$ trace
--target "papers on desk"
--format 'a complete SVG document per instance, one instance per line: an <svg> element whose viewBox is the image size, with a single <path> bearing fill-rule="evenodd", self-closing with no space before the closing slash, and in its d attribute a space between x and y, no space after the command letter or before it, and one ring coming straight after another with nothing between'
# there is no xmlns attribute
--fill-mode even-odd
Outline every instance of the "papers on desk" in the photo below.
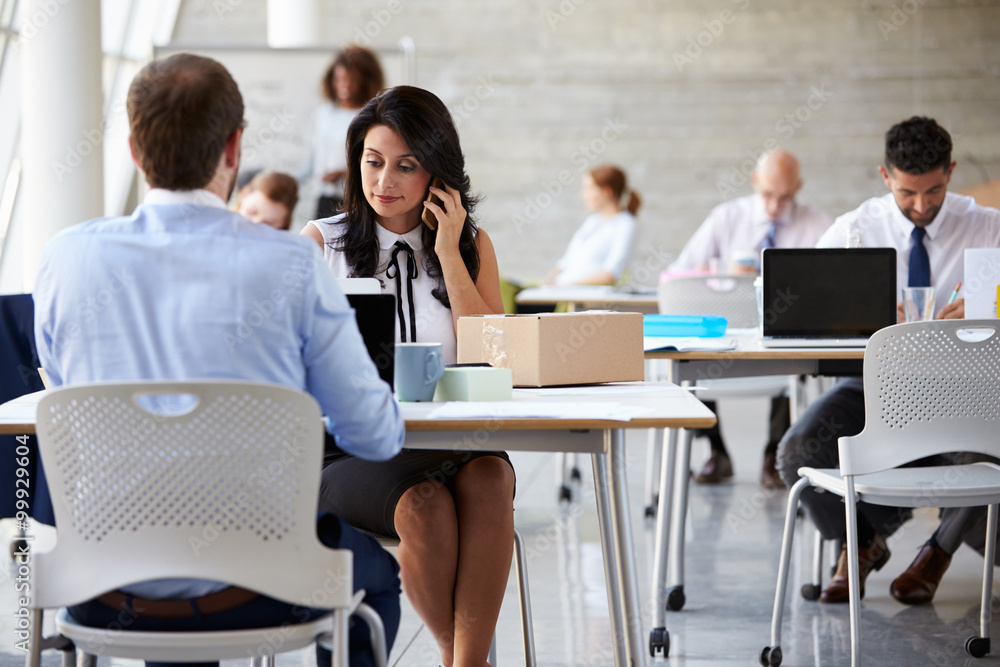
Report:
<svg viewBox="0 0 1000 667"><path fill-rule="evenodd" d="M35 423L37 408L40 401L47 392L44 390L21 396L6 403L0 413L0 421L11 423Z"/></svg>
<svg viewBox="0 0 1000 667"><path fill-rule="evenodd" d="M499 402L449 402L429 413L428 419L482 419L486 418L525 419L563 419L629 421L650 412L650 408L638 406L628 406L613 402L588 403L554 402L503 401Z"/></svg>
<svg viewBox="0 0 1000 667"><path fill-rule="evenodd" d="M714 338L692 337L643 337L644 352L657 351L676 351L680 352L695 351L716 351L735 350L738 346L737 339L729 337Z"/></svg>
<svg viewBox="0 0 1000 667"><path fill-rule="evenodd" d="M653 385L637 382L635 383L605 384L595 385L530 388L519 388L514 390L514 396L580 396L641 393L668 392L679 392L688 389L673 384Z"/></svg>

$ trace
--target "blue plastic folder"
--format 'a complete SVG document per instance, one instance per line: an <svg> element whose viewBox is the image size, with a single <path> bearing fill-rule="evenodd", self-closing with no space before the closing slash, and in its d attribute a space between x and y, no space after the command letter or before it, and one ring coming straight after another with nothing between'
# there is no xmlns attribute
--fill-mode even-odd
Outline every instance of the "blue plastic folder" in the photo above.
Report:
<svg viewBox="0 0 1000 667"><path fill-rule="evenodd" d="M725 334L727 327L727 321L725 317L708 315L676 315L652 314L643 316L643 337L720 337Z"/></svg>

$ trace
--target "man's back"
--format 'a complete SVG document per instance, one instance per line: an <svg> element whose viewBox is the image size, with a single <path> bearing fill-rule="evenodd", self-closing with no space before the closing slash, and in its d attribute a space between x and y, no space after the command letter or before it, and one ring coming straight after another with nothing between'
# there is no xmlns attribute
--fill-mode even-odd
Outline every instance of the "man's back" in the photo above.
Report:
<svg viewBox="0 0 1000 667"><path fill-rule="evenodd" d="M396 421L384 417L397 411L392 398L368 357L346 300L327 273L318 252L306 239L253 224L224 208L186 203L149 204L149 199L132 217L95 220L73 227L54 239L46 249L36 291L36 333L41 361L55 385L110 380L151 379L234 378L275 382L313 393L336 430L340 445L367 458L384 458L397 452L401 434L392 432Z"/></svg>

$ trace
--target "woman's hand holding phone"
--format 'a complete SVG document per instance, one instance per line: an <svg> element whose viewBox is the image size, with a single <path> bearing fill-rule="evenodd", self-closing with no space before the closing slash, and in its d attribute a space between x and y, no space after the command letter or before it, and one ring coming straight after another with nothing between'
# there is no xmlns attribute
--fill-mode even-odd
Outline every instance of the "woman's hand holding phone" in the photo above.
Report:
<svg viewBox="0 0 1000 667"><path fill-rule="evenodd" d="M433 215L437 224L437 233L435 241L435 252L441 258L452 253L458 254L459 242L467 214L462 205L460 194L458 190L449 186L435 187L432 183L429 197L424 203L425 211L430 211Z"/></svg>
<svg viewBox="0 0 1000 667"><path fill-rule="evenodd" d="M442 202L441 197L434 193L434 188L442 189L443 185L441 179L437 177L433 177L430 183L427 197L425 201L441 206ZM420 219L432 230L436 230L438 226L436 215L431 209L425 206Z"/></svg>

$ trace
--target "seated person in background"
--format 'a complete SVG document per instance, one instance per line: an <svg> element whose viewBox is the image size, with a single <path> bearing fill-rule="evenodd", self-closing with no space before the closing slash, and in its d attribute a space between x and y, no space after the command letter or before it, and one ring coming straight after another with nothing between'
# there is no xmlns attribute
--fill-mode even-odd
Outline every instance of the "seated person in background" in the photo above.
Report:
<svg viewBox="0 0 1000 667"><path fill-rule="evenodd" d="M403 421L388 385L380 380L359 333L353 313L312 242L250 222L226 207L239 167L244 105L235 81L219 62L190 54L179 54L147 64L132 81L127 98L131 151L152 189L132 216L91 220L63 231L46 245L34 294L37 352L53 386L104 381L214 379L239 379L278 383L308 392L318 401L338 447L360 457L384 461L400 451L404 434ZM129 629L193 631L255 628L303 622L324 612L281 602L215 581L171 579L137 583L122 589L130 601L116 606L99 598L68 609L81 624L114 628L124 612L134 619ZM366 600L381 616L391 645L400 619L398 565L377 543L334 516L324 514L318 522L318 537L329 547L354 550L354 589L366 589ZM167 617L144 611L152 600L185 600L195 609L206 600L219 612ZM373 664L366 623L355 618L349 639L352 665ZM110 285L116 291L94 316L82 317L80 307ZM246 336L239 327L262 302L270 313Z"/></svg>
<svg viewBox="0 0 1000 667"><path fill-rule="evenodd" d="M593 212L574 234L564 255L546 278L543 284L556 285L613 285L621 279L631 258L636 224L635 216L641 204L640 195L627 187L626 174L618 167L607 165L597 167L582 177L582 197L587 209Z"/></svg>
<svg viewBox="0 0 1000 667"><path fill-rule="evenodd" d="M715 265L722 274L759 272L760 250L770 247L788 248L813 247L831 224L829 216L812 206L798 202L795 197L802 184L798 160L787 151L778 149L760 156L751 178L755 193L716 206L685 246L679 257L670 267L670 271L683 272L695 270L706 271ZM785 396L772 398L769 439L765 447L760 483L767 488L780 488L784 487L775 469L777 445L790 423L789 399ZM717 424L713 428L699 430L697 434L709 438L711 449L711 456L695 479L698 483L717 483L733 475L732 464ZM715 410L714 401L706 401L706 405Z"/></svg>
<svg viewBox="0 0 1000 667"><path fill-rule="evenodd" d="M251 180L245 191L241 193L238 212L252 222L266 225L275 229L288 230L291 226L293 212L298 201L298 183L291 175L275 171L261 171Z"/></svg>
<svg viewBox="0 0 1000 667"><path fill-rule="evenodd" d="M488 235L477 225L473 214L478 201L472 194L457 131L445 105L429 91L401 85L382 92L362 108L348 129L344 214L310 222L302 232L322 247L325 260L336 277L375 277L398 302L397 339L403 342L441 342L446 363L456 362L455 323L460 316L503 313L496 256ZM514 471L505 452L405 450L385 463L376 463L329 448L319 505L360 528L400 538L399 555L404 592L437 641L444 666L485 665L507 582L513 549ZM425 210L433 214L434 224L420 222ZM441 187L430 184L435 176Z"/></svg>
<svg viewBox="0 0 1000 667"><path fill-rule="evenodd" d="M1000 211L977 205L971 197L946 192L956 163L951 160L952 142L949 133L931 118L915 117L895 125L886 133L885 164L878 169L890 193L868 200L855 210L840 216L819 242L818 247L842 247L851 230L857 230L862 247L894 247L897 252L897 286L934 286L937 294L948 295L963 278L965 248L1000 248ZM799 479L799 467L832 468L839 467L838 438L861 433L865 420L862 378L847 378L816 401L788 431L779 445L779 472L789 488ZM891 595L903 602L930 601L954 550L960 545L966 530L951 523L964 521L956 510L945 510L942 527L920 551L915 561L891 586ZM865 579L873 569L880 569L890 556L885 540L911 517L911 510L858 502L858 535L861 593L863 597ZM845 539L847 527L841 497L806 488L800 499L824 539ZM824 602L847 602L849 598L846 545L840 556L836 573L819 599ZM964 299L959 299L937 311L938 319L964 318ZM960 454L949 457L955 463L976 461L976 455Z"/></svg>

